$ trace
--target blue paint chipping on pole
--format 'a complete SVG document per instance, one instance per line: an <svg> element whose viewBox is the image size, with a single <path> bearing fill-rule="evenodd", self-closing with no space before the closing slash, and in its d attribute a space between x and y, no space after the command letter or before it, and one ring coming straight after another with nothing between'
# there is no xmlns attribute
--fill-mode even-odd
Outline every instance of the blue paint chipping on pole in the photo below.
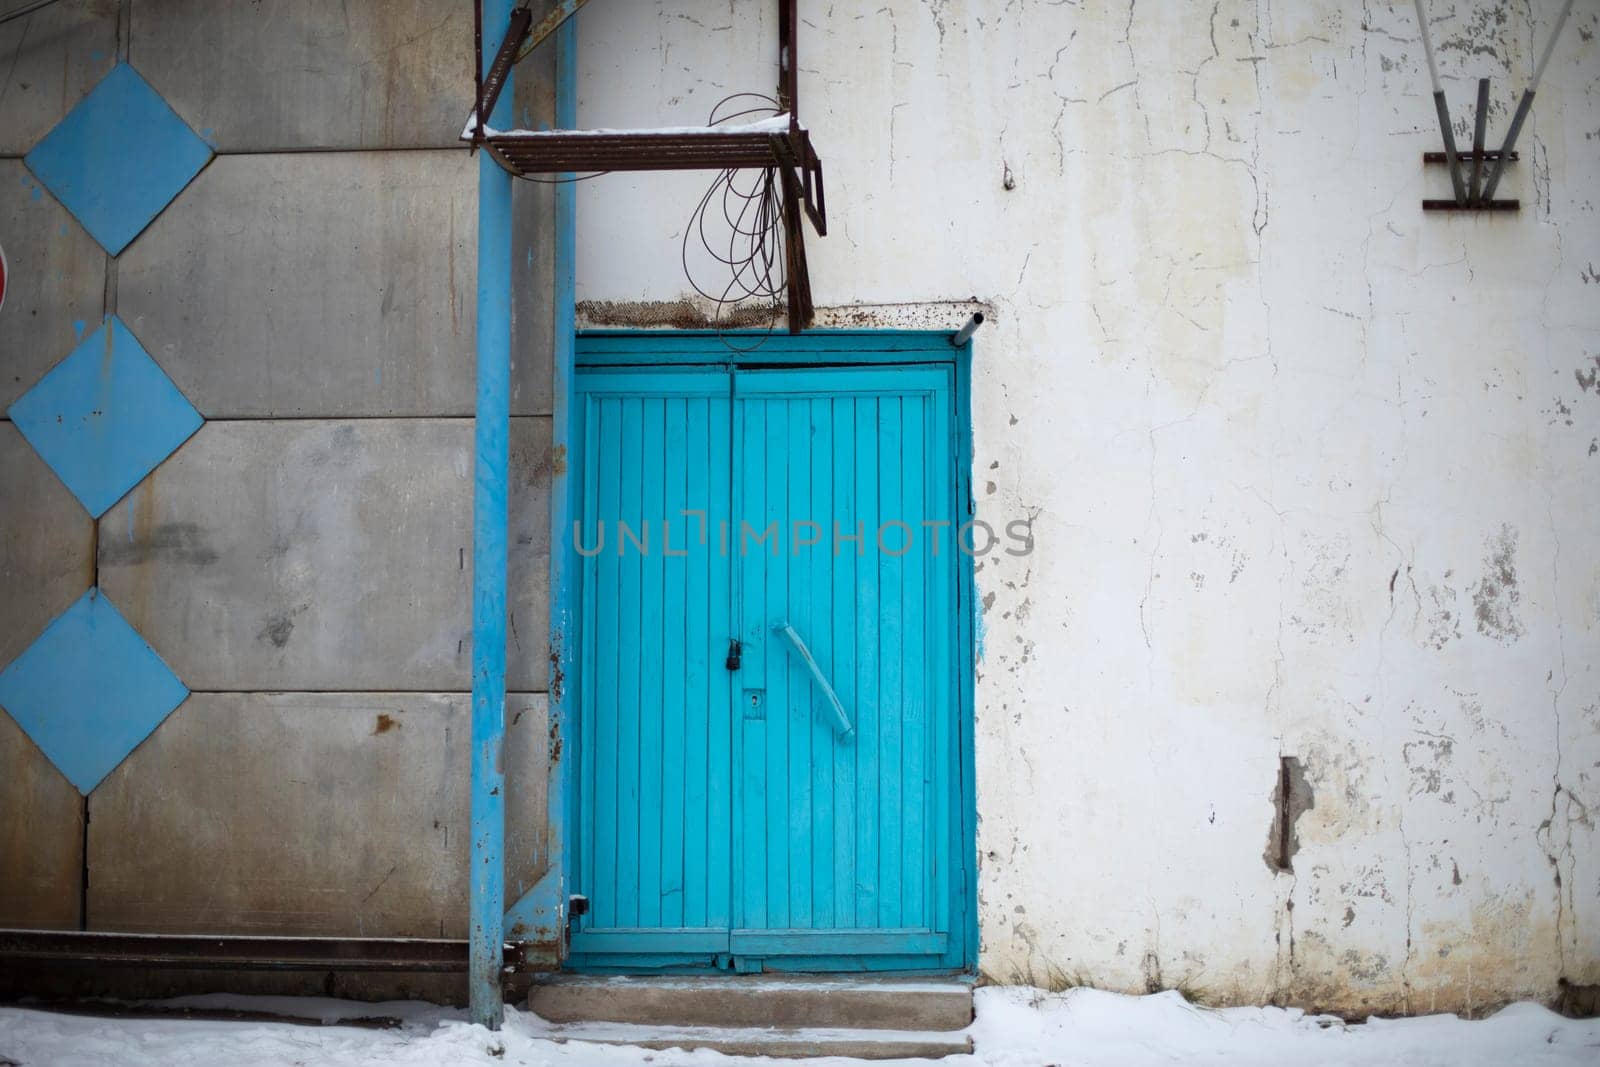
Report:
<svg viewBox="0 0 1600 1067"><path fill-rule="evenodd" d="M479 165L474 528L470 828L471 833L469 1002L472 1021L497 1031L504 1017L501 978L503 949L505 804L503 750L506 667L510 357L512 255L511 226L512 177L480 150ZM511 15L512 0L483 0L485 71L499 47ZM513 102L510 74L488 122L507 127Z"/></svg>

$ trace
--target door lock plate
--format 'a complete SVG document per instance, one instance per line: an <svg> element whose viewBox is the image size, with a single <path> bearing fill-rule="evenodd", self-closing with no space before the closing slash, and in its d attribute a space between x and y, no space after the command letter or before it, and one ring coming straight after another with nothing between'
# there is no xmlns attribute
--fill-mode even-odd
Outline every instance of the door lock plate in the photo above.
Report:
<svg viewBox="0 0 1600 1067"><path fill-rule="evenodd" d="M743 718L747 720L762 720L766 719L765 700L765 689L744 689L743 694Z"/></svg>

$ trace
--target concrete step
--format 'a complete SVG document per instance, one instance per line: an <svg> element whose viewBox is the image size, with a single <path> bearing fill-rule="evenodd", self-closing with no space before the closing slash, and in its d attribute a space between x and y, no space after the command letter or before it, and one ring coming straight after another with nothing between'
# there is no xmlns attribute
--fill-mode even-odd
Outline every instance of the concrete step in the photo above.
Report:
<svg viewBox="0 0 1600 1067"><path fill-rule="evenodd" d="M921 979L812 976L595 976L559 975L537 981L529 994L529 1009L551 1023L571 1024L605 1022L655 1027L705 1027L795 1030L872 1030L946 1033L965 1029L973 1019L972 980L965 978L927 978Z"/></svg>
<svg viewBox="0 0 1600 1067"><path fill-rule="evenodd" d="M689 1050L709 1049L730 1056L761 1056L784 1059L802 1059L820 1057L843 1057L867 1060L935 1059L972 1052L971 1038L960 1032L822 1028L770 1029L739 1027L695 1027L643 1026L603 1022L553 1024L537 1035L559 1043L576 1042L641 1047L656 1050L678 1049Z"/></svg>

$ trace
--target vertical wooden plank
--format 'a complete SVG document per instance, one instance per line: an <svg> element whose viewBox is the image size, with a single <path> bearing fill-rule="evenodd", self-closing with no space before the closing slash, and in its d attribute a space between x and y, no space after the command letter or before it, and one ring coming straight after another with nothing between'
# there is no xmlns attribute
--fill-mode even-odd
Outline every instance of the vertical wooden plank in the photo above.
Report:
<svg viewBox="0 0 1600 1067"><path fill-rule="evenodd" d="M938 929L951 931L954 953L961 958L960 933L955 927L956 895L963 863L963 836L957 814L961 787L957 765L960 737L958 658L956 654L956 627L948 625L934 628L935 668L931 676L933 735L932 775L934 827L938 828L933 859L931 912ZM948 554L930 558L932 604L958 606L955 578L962 558L954 538L959 526L958 495L959 477L946 473L956 471L955 402L952 375L947 370L943 387L930 401L928 438L932 451L928 482L929 517L949 520Z"/></svg>
<svg viewBox="0 0 1600 1067"><path fill-rule="evenodd" d="M734 829L733 849L735 876L734 927L763 928L769 925L766 904L767 853L765 796L767 780L765 730L746 702L768 682L765 638L762 631L767 565L761 546L748 553L743 528L747 521L759 530L766 507L766 466L761 457L766 444L765 409L761 403L738 394L737 376L735 380L733 471L737 488L730 522L729 547L740 570L738 615L744 660L737 680L736 707L732 714L738 794L733 813Z"/></svg>
<svg viewBox="0 0 1600 1067"><path fill-rule="evenodd" d="M766 780L763 791L766 856L766 890L764 896L768 927L785 928L790 926L788 887L791 880L787 827L790 801L789 733L784 716L792 714L790 658L775 645L771 626L789 611L789 572L783 561L787 515L789 471L786 443L788 434L787 402L780 398L766 398L759 402L765 410L765 446L762 458L766 469L766 506L759 519L763 530L775 525L779 552L775 559L769 549L762 552L766 591L760 611L754 616L760 643L767 649L766 670L768 697L766 740Z"/></svg>
<svg viewBox="0 0 1600 1067"><path fill-rule="evenodd" d="M619 529L614 550L618 555L619 660L616 681L618 687L616 793L617 880L615 885L617 925L626 927L639 925L639 809L640 805L641 655L644 633L641 623L641 555L632 543L624 540ZM622 427L619 519L637 534L641 527L646 444L643 432L643 399L631 396L621 399Z"/></svg>
<svg viewBox="0 0 1600 1067"><path fill-rule="evenodd" d="M807 671L796 669L790 672L787 712L787 741L788 795L786 809L788 920L786 925L793 930L812 926L813 823L812 744L819 728L818 709L813 702L822 699ZM785 543L783 567L788 572L789 602L784 614L809 643L823 638L813 606L812 558L808 550L793 547L794 524L809 519L812 482L810 412L810 400L799 397L777 402L786 409L787 439L782 450L788 479L787 506L780 521Z"/></svg>
<svg viewBox="0 0 1600 1067"><path fill-rule="evenodd" d="M683 516L688 468L704 463L704 452L692 456L687 450L686 400L680 396L665 399L662 497L659 511L662 527L659 554L663 592L660 623L661 641L661 762L660 849L657 923L666 928L682 927L684 911L684 830L687 783L685 743L689 725L687 675L690 658L698 658L703 672L704 646L691 650L686 639L686 599L687 559L690 543Z"/></svg>
<svg viewBox="0 0 1600 1067"><path fill-rule="evenodd" d="M881 808L880 831L878 924L885 927L899 927L902 908L900 866L904 837L902 722L904 711L903 660L904 582L904 561L884 549L897 550L900 544L898 530L886 530L881 538L875 533L880 589L878 621L878 642L880 650L879 787ZM880 397L879 499L881 510L878 530L883 530L883 523L903 520L902 399L896 395Z"/></svg>
<svg viewBox="0 0 1600 1067"><path fill-rule="evenodd" d="M673 695L662 685L664 625L663 604L664 561L660 543L665 462L664 398L650 396L641 399L640 467L642 472L639 512L640 526L646 533L644 550L628 547L629 556L638 558L640 579L639 630L640 635L638 768L636 819L638 830L638 926L660 927L664 775L663 744L663 713Z"/></svg>
<svg viewBox="0 0 1600 1067"><path fill-rule="evenodd" d="M710 751L710 675L723 665L710 659L716 642L710 631L710 568L713 562L706 545L700 542L696 518L673 511L669 516L676 534L681 522L685 549L683 603L683 679L682 754L681 907L671 913L683 927L705 925L709 911ZM682 415L684 490L680 506L710 511L710 480L716 476L709 467L710 401L700 396L684 400ZM716 776L726 777L720 767Z"/></svg>
<svg viewBox="0 0 1600 1067"><path fill-rule="evenodd" d="M928 808L927 757L928 702L931 696L930 673L935 667L931 636L938 627L930 623L927 596L928 562L925 487L928 476L928 456L924 415L928 403L924 394L911 393L902 397L902 520L909 525L910 550L902 557L903 702L900 722L902 745L902 817L905 825L899 857L902 911L899 924L913 929L928 925L927 899L930 889L930 843L926 837L931 827ZM892 536L899 537L904 532L897 529Z"/></svg>
<svg viewBox="0 0 1600 1067"><path fill-rule="evenodd" d="M831 546L831 522L837 490L833 483L832 402L824 395L809 397L808 457L811 467L811 490L805 519L820 525L819 543L803 548L807 564L808 630L816 635L818 654L837 691L840 684L841 643L833 624L834 585ZM836 926L835 875L837 864L835 842L835 769L842 747L823 717L827 712L821 694L813 693L810 772L814 815L810 827L812 860L808 873L812 895L812 926L826 930ZM851 698L848 690L840 695L845 702Z"/></svg>
<svg viewBox="0 0 1600 1067"><path fill-rule="evenodd" d="M734 613L733 588L737 556L726 548L722 534L733 513L733 480L735 476L732 451L734 410L731 397L733 375L726 375L727 390L708 401L708 479L706 545L704 549L710 576L707 602L709 629L704 635L709 660L706 720L708 763L706 829L707 924L723 927L733 926L733 880L737 872L733 861L734 819L735 728L740 719L735 705L744 672L728 672L724 666L728 640L739 633Z"/></svg>
<svg viewBox="0 0 1600 1067"><path fill-rule="evenodd" d="M858 707L856 750L857 823L856 896L857 927L875 927L878 923L880 837L879 726L880 673L879 668L879 567L875 536L879 512L879 399L864 395L856 401L856 480L864 538L864 554L858 561L856 622Z"/></svg>
<svg viewBox="0 0 1600 1067"><path fill-rule="evenodd" d="M958 887L948 898L958 903L958 915L953 916L952 932L959 929L961 936L956 961L967 967L977 967L980 942L977 911L977 880L974 709L978 612L974 562L970 556L958 553L951 598L957 605L957 629L951 655L955 693L952 704L958 737L952 759L961 792L955 802L958 814L952 817L954 841L951 854L961 858L961 864L950 880ZM953 376L954 403L950 427L955 476L953 520L959 525L974 516L972 485L973 451L971 405L972 345L970 341L959 353Z"/></svg>
<svg viewBox="0 0 1600 1067"><path fill-rule="evenodd" d="M596 401L599 410L598 451L598 516L606 522L606 546L596 557L596 595L585 603L596 617L595 649L599 666L584 688L593 693L596 723L593 736L596 750L590 817L594 820L594 878L583 887L591 897L592 925L601 928L619 926L617 885L619 856L617 846L618 736L621 696L620 678L623 635L616 594L620 581L620 563L613 543L617 538L616 519L620 514L622 479L615 474L622 466L623 403L616 398L604 397Z"/></svg>
<svg viewBox="0 0 1600 1067"><path fill-rule="evenodd" d="M827 532L831 562L831 628L834 634L835 676L841 697L859 720L861 687L858 680L857 591L858 548L852 541L834 541L835 523L841 536L853 535L860 515L855 474L855 409L857 401L847 395L831 399L832 488L834 493ZM856 764L860 744L853 743L838 750L834 760L834 925L844 928L856 926Z"/></svg>

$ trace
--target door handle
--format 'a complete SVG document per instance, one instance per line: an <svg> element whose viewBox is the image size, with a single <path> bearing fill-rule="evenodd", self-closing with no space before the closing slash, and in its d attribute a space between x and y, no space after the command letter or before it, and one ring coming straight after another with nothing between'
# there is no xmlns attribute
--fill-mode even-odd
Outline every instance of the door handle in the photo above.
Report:
<svg viewBox="0 0 1600 1067"><path fill-rule="evenodd" d="M813 680L826 697L834 713L834 728L840 740L848 742L854 738L854 728L838 696L820 669L809 649L789 622L785 620L774 626L774 632L784 636L805 664Z"/></svg>

